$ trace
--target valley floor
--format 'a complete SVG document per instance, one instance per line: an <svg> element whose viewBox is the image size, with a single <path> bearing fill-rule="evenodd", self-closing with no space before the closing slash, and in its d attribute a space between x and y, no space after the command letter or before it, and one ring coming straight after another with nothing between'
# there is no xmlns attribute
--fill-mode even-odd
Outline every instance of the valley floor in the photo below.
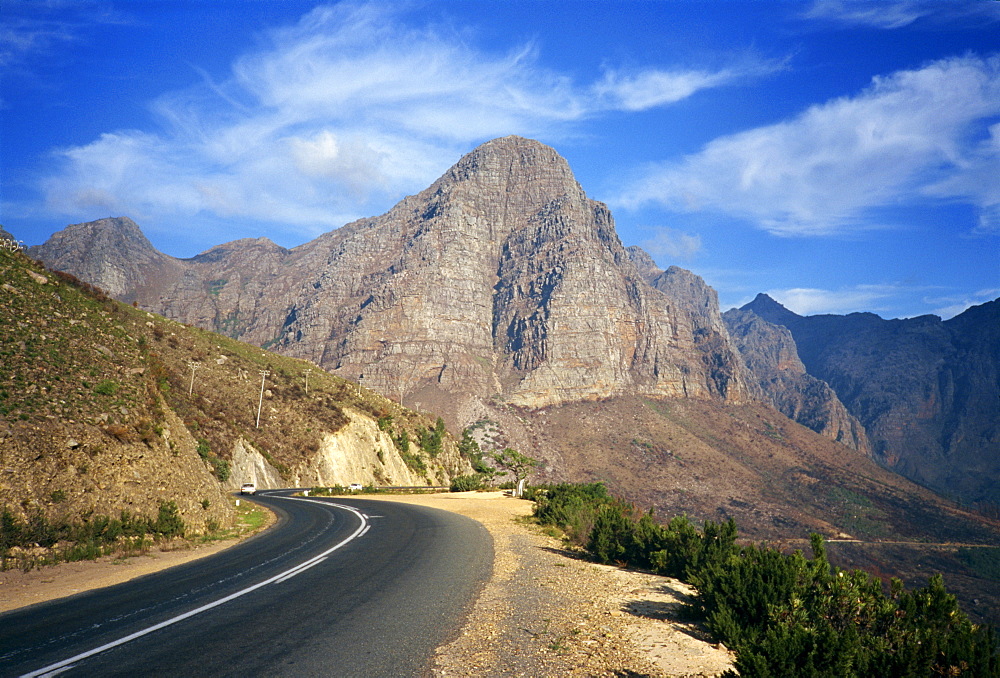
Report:
<svg viewBox="0 0 1000 678"><path fill-rule="evenodd" d="M420 504L460 513L483 523L494 538L494 572L455 640L438 649L433 673L438 676L527 676L550 675L622 676L715 676L731 666L731 656L724 648L713 645L699 628L681 620L677 613L690 591L678 582L669 578L588 563L565 550L559 540L547 536L520 518L531 514L532 504L494 493L381 496L377 498ZM232 541L194 549L162 552L124 560L65 564L24 573L16 571L0 572L0 612L119 582L214 553L236 542Z"/></svg>

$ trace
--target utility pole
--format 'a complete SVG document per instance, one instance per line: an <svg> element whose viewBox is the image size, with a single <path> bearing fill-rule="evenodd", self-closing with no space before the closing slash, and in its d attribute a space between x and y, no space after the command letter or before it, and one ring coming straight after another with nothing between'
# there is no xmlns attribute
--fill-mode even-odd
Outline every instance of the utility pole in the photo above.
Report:
<svg viewBox="0 0 1000 678"><path fill-rule="evenodd" d="M195 374L195 371L201 367L201 363L197 361L188 361L188 365L191 370L191 376L189 388L189 395L193 394L193 386Z"/></svg>
<svg viewBox="0 0 1000 678"><path fill-rule="evenodd" d="M271 373L266 370L260 370L259 372L262 377L258 410L256 424L256 428L259 428L260 418L264 388L265 378Z"/></svg>
<svg viewBox="0 0 1000 678"><path fill-rule="evenodd" d="M311 372L311 368L307 368L304 370L305 376L305 395L308 396L308 381L309 373Z"/></svg>

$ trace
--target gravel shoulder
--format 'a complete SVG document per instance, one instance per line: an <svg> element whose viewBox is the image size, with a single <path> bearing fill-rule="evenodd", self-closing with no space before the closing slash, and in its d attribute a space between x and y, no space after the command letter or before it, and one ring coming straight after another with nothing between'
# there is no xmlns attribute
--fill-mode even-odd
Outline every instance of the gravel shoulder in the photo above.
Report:
<svg viewBox="0 0 1000 678"><path fill-rule="evenodd" d="M494 538L494 571L457 638L438 650L434 674L440 676L528 676L551 675L598 676L716 676L732 666L732 655L724 648L712 644L699 627L680 620L677 612L693 591L674 579L587 562L523 519L531 513L532 503L494 493L454 493L385 497L392 500L425 505L460 513L483 523Z"/></svg>
<svg viewBox="0 0 1000 678"><path fill-rule="evenodd" d="M436 676L537 676L542 675L664 677L716 676L731 666L732 656L724 648L713 645L699 628L680 619L677 612L692 592L674 579L586 562L524 519L531 514L532 504L497 492L421 495L377 495L378 499L417 504L456 512L483 523L494 539L494 571L456 639L438 649L434 670ZM110 585L210 555L239 542L232 540L196 548L155 552L129 559L71 563L27 572L9 571L0 573L0 612Z"/></svg>

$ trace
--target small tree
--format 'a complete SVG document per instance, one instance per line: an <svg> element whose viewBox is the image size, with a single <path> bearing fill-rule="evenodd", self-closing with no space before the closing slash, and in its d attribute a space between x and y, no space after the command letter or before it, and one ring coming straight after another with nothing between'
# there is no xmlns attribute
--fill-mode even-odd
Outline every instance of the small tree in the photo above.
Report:
<svg viewBox="0 0 1000 678"><path fill-rule="evenodd" d="M506 448L501 452L492 454L492 458L504 472L514 476L515 481L514 496L519 497L523 495L525 481L535 467L539 466L539 461L523 454L511 448Z"/></svg>

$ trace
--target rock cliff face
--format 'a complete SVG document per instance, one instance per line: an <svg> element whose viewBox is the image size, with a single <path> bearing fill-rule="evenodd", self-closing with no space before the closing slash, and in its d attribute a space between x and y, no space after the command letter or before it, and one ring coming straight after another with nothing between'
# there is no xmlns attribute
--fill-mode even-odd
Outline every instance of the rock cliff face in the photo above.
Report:
<svg viewBox="0 0 1000 678"><path fill-rule="evenodd" d="M1000 385L1000 300L974 307L946 322L934 315L887 321L873 314L798 316L761 294L743 309L790 330L807 372L830 385L853 416L866 427L874 457L887 466L933 489L973 502L1000 503L1000 422L997 418Z"/></svg>
<svg viewBox="0 0 1000 678"><path fill-rule="evenodd" d="M229 242L189 260L170 259L137 240L128 220L107 220L69 227L31 255L174 319L212 329L292 356L309 359L334 373L459 419L467 401L504 402L531 408L623 394L677 396L738 402L752 398L754 390L719 316L715 294L692 274L671 268L654 287L647 283L616 235L611 214L604 205L588 199L564 159L548 146L514 136L488 142L464 157L423 193L406 198L384 215L355 222L289 251L264 239ZM142 264L129 269L107 253L71 245L87 228L86 238L128 252L123 237L139 248Z"/></svg>
<svg viewBox="0 0 1000 678"><path fill-rule="evenodd" d="M732 309L723 314L723 318L749 370L755 377L765 401L788 417L827 437L831 438L867 455L870 451L864 428L858 420L850 414L831 387L821 380L808 374L798 355L796 344L788 328L767 322L750 310Z"/></svg>
<svg viewBox="0 0 1000 678"><path fill-rule="evenodd" d="M720 312L717 293L698 276L687 270L672 265L665 271L660 270L649 255L638 247L630 247L627 252L644 279L653 287L663 293L668 300L668 308L673 324L670 331L675 335L691 336L696 351L716 388L723 393L727 392L731 384L751 395L757 401L762 397L741 357L737 346L731 339L726 325Z"/></svg>

